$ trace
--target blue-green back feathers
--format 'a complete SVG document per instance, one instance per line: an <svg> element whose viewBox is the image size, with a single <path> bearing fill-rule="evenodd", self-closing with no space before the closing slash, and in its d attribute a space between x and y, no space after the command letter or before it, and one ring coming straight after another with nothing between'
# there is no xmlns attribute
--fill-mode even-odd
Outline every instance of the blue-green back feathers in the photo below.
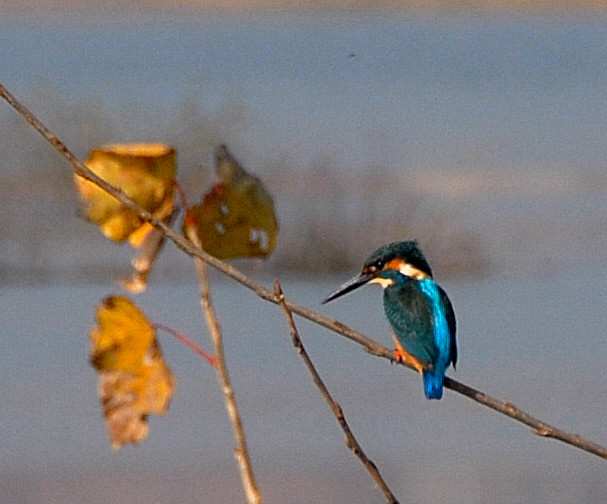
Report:
<svg viewBox="0 0 607 504"><path fill-rule="evenodd" d="M434 323L432 305L415 281L408 279L398 272L393 272L393 276L397 279L395 283L384 290L384 307L386 315L394 331L397 338L404 348L425 366L431 366L438 356L438 350L433 337L433 329Z"/></svg>
<svg viewBox="0 0 607 504"><path fill-rule="evenodd" d="M394 283L384 290L384 307L386 315L401 345L427 368L423 374L425 395L430 399L441 399L445 369L451 364L455 366L457 359L456 336L456 323L453 308L444 290L431 278L417 280L409 278L396 271L382 271L381 276L391 279Z"/></svg>

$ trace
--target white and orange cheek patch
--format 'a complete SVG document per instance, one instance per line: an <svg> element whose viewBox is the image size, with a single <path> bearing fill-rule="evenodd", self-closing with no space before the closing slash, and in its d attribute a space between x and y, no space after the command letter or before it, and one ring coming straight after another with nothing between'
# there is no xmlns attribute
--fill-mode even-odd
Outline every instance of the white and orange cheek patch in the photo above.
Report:
<svg viewBox="0 0 607 504"><path fill-rule="evenodd" d="M430 277L421 270L413 266L405 261L401 259L394 259L387 263L384 269L391 269L399 271L402 275L418 280L422 280Z"/></svg>

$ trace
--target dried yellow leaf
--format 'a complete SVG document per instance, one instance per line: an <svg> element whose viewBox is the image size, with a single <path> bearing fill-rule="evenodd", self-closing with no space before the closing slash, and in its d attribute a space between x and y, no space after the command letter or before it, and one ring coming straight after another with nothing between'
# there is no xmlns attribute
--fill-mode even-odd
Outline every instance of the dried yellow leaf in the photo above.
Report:
<svg viewBox="0 0 607 504"><path fill-rule="evenodd" d="M90 332L91 348L91 362L99 374L99 395L109 436L113 447L118 448L127 443L136 443L146 438L148 434L147 416L151 414L161 415L166 412L174 389L174 377L164 361L155 334L155 330L143 313L131 300L122 296L112 296L104 299L97 309L97 326Z"/></svg>
<svg viewBox="0 0 607 504"><path fill-rule="evenodd" d="M161 220L168 217L173 209L174 185L176 173L176 153L172 147L162 144L112 144L91 150L86 164L93 172L111 184L119 188L139 205ZM104 235L114 241L124 241L128 239L132 246L138 247L153 227L145 223L131 210L126 208L116 199L94 184L75 174L74 180L84 206L85 215L88 220L98 225Z"/></svg>

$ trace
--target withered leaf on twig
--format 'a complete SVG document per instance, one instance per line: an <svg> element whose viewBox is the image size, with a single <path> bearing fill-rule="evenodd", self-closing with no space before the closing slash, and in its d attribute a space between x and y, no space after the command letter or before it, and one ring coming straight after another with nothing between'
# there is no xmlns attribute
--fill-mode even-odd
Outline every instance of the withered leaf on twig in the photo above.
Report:
<svg viewBox="0 0 607 504"><path fill-rule="evenodd" d="M98 325L90 332L91 346L90 361L99 373L99 394L108 432L113 448L119 448L126 443L138 443L148 436L147 416L151 414L162 415L167 411L174 387L173 375L163 359L160 347L156 339L155 330L143 313L131 300L122 296L112 296L104 299L97 309L96 317Z"/></svg>
<svg viewBox="0 0 607 504"><path fill-rule="evenodd" d="M176 171L176 152L172 147L162 144L140 143L142 144L112 144L92 149L86 162L87 166L96 174L120 189L134 201L157 218L169 223L174 214L174 194ZM98 225L101 231L108 239L119 242L128 241L133 247L145 249L139 255L148 261L144 268L138 267L141 260L135 259L133 275L122 284L130 292L137 293L145 290L148 273L162 243L162 235L149 224L142 221L136 213L129 209L108 193L78 175L74 175L74 181L82 202L85 218Z"/></svg>
<svg viewBox="0 0 607 504"><path fill-rule="evenodd" d="M192 206L187 211L184 226L186 235L192 232L196 234L204 250L217 258L224 259L243 257L268 257L276 247L278 232L278 223L272 198L261 181L256 177L247 173L231 154L225 146L220 146L216 153L216 166L218 181L204 197L200 204Z"/></svg>

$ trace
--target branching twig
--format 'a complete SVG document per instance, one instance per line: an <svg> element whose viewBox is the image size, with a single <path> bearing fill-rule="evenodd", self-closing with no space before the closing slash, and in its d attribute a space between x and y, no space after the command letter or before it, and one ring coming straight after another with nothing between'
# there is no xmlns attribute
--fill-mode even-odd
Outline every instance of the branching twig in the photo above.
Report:
<svg viewBox="0 0 607 504"><path fill-rule="evenodd" d="M136 204L123 192L99 177L87 167L49 130L0 83L0 95L62 155L68 160L77 174L90 181L112 195L128 208L134 211L145 221L149 222L164 233L176 246L189 255L198 258L254 292L262 299L278 305L278 300L272 291L248 277L238 269L208 254ZM474 401L528 426L536 433L542 436L552 438L603 458L607 460L607 448L577 435L566 432L537 419L510 403L499 400L453 379L446 378L445 387L461 394ZM337 321L286 299L284 300L290 311L349 339L364 347L366 351L376 356L392 360L392 352L368 337Z"/></svg>
<svg viewBox="0 0 607 504"><path fill-rule="evenodd" d="M217 366L216 372L221 391L223 392L225 405L232 428L236 446L234 453L239 469L247 504L259 504L263 503L261 494L257 486L248 450L246 437L226 363L221 328L215 312L209 287L207 265L200 259L195 257L194 261L200 290L200 302L215 350ZM194 233L190 237L196 245L200 246L198 239Z"/></svg>
<svg viewBox="0 0 607 504"><path fill-rule="evenodd" d="M147 280L149 275L156 260L166 241L166 236L161 230L153 229L145 238L140 246L137 254L131 261L132 271L130 276L124 279L119 282L122 287L128 291L135 294L143 292L147 287ZM172 226L179 211L176 207L164 221L168 226Z"/></svg>
<svg viewBox="0 0 607 504"><path fill-rule="evenodd" d="M203 347L185 335L164 324L154 323L153 326L157 329L161 330L173 336L181 343L204 360L213 367L217 368L217 358L205 351Z"/></svg>
<svg viewBox="0 0 607 504"><path fill-rule="evenodd" d="M372 460L368 458L351 430L340 405L332 396L317 371L301 340L291 312L285 302L285 298L278 280L276 280L274 291L283 310L289 326L293 345L303 360L314 382L323 398L331 410L344 433L346 437L345 441L346 445L361 462L367 470L378 487L384 495L387 502L393 504L398 504L398 501L382 477L376 465Z"/></svg>

